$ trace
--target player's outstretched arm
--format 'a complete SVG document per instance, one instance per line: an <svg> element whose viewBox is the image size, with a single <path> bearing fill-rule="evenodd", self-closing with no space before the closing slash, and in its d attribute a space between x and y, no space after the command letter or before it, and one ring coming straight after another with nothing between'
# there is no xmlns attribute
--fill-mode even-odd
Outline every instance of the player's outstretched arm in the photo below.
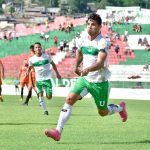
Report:
<svg viewBox="0 0 150 150"><path fill-rule="evenodd" d="M55 63L52 61L51 64L55 72L58 79L61 79L61 76L58 71Z"/></svg>

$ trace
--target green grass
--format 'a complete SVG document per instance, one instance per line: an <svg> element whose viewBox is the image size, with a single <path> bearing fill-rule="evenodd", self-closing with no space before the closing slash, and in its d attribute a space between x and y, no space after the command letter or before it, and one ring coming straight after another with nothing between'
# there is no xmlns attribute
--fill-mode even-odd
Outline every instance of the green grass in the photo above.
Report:
<svg viewBox="0 0 150 150"><path fill-rule="evenodd" d="M42 108L40 107L36 98L34 97L28 106L22 106L18 96L4 96L4 102L0 104L0 150L45 150L49 149L54 150L117 150L115 149L122 150L150 150L150 121L149 117L150 111L149 107L150 105L150 101L132 101L126 100L129 116L129 120L125 123L121 122L118 113L112 116L104 117L99 117L94 103L91 99L84 99L75 104L70 120L68 121L66 125L60 142L56 142L44 136L43 132L46 127L51 128L55 127L61 109L64 102L64 98L59 98L55 97L50 101L46 101L48 106L49 112L49 116L44 116ZM110 100L111 103L118 103L120 100Z"/></svg>

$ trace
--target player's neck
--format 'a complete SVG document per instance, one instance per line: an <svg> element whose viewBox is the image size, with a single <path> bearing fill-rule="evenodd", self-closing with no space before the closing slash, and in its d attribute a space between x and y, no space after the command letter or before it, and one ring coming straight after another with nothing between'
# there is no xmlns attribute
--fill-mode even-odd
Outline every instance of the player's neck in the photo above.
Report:
<svg viewBox="0 0 150 150"><path fill-rule="evenodd" d="M91 41L95 39L100 33L96 33L98 34L90 35L88 37L90 41Z"/></svg>
<svg viewBox="0 0 150 150"><path fill-rule="evenodd" d="M36 54L37 57L41 57L42 53L38 54Z"/></svg>

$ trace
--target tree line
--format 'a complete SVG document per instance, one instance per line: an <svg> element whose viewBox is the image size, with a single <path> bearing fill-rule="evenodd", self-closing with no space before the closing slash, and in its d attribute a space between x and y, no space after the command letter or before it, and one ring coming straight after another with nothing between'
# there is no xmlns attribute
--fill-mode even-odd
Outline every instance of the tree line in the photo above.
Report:
<svg viewBox="0 0 150 150"><path fill-rule="evenodd" d="M30 0L32 4L33 3L36 3L42 6L44 5L44 6L48 8L49 7L59 7L61 9L60 13L64 15L67 14L85 13L91 12L92 11L90 6L92 5L96 10L99 9L105 9L106 6L117 6L122 7L137 6L141 6L139 7L149 9L150 7L150 0ZM19 2L17 1L24 3L25 0L0 0L0 4L2 7L2 4L8 2L8 1Z"/></svg>
<svg viewBox="0 0 150 150"><path fill-rule="evenodd" d="M83 13L87 13L91 11L89 5L87 4L93 4L93 6L97 9L105 9L106 6L114 6L123 7L136 6L140 6L138 7L149 9L150 7L150 0L44 0L40 1L43 5L53 7L60 7L61 9L61 14L68 14ZM32 1L36 1L38 0L34 0Z"/></svg>

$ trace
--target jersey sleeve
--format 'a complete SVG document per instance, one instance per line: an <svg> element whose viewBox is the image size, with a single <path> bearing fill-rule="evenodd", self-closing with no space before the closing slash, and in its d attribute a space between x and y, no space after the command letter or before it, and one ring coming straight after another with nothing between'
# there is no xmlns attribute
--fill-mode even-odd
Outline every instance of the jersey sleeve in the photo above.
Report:
<svg viewBox="0 0 150 150"><path fill-rule="evenodd" d="M108 50L106 41L103 37L100 41L99 46L99 50L105 50L106 53L108 53Z"/></svg>
<svg viewBox="0 0 150 150"><path fill-rule="evenodd" d="M47 55L47 57L49 61L50 64L52 61L53 61L51 55Z"/></svg>
<svg viewBox="0 0 150 150"><path fill-rule="evenodd" d="M29 67L34 65L32 63L32 58L31 60L32 56L30 59L29 57L28 64L29 62Z"/></svg>
<svg viewBox="0 0 150 150"><path fill-rule="evenodd" d="M81 38L76 39L76 45L77 49L81 49L81 48L83 44L83 37L79 37Z"/></svg>

